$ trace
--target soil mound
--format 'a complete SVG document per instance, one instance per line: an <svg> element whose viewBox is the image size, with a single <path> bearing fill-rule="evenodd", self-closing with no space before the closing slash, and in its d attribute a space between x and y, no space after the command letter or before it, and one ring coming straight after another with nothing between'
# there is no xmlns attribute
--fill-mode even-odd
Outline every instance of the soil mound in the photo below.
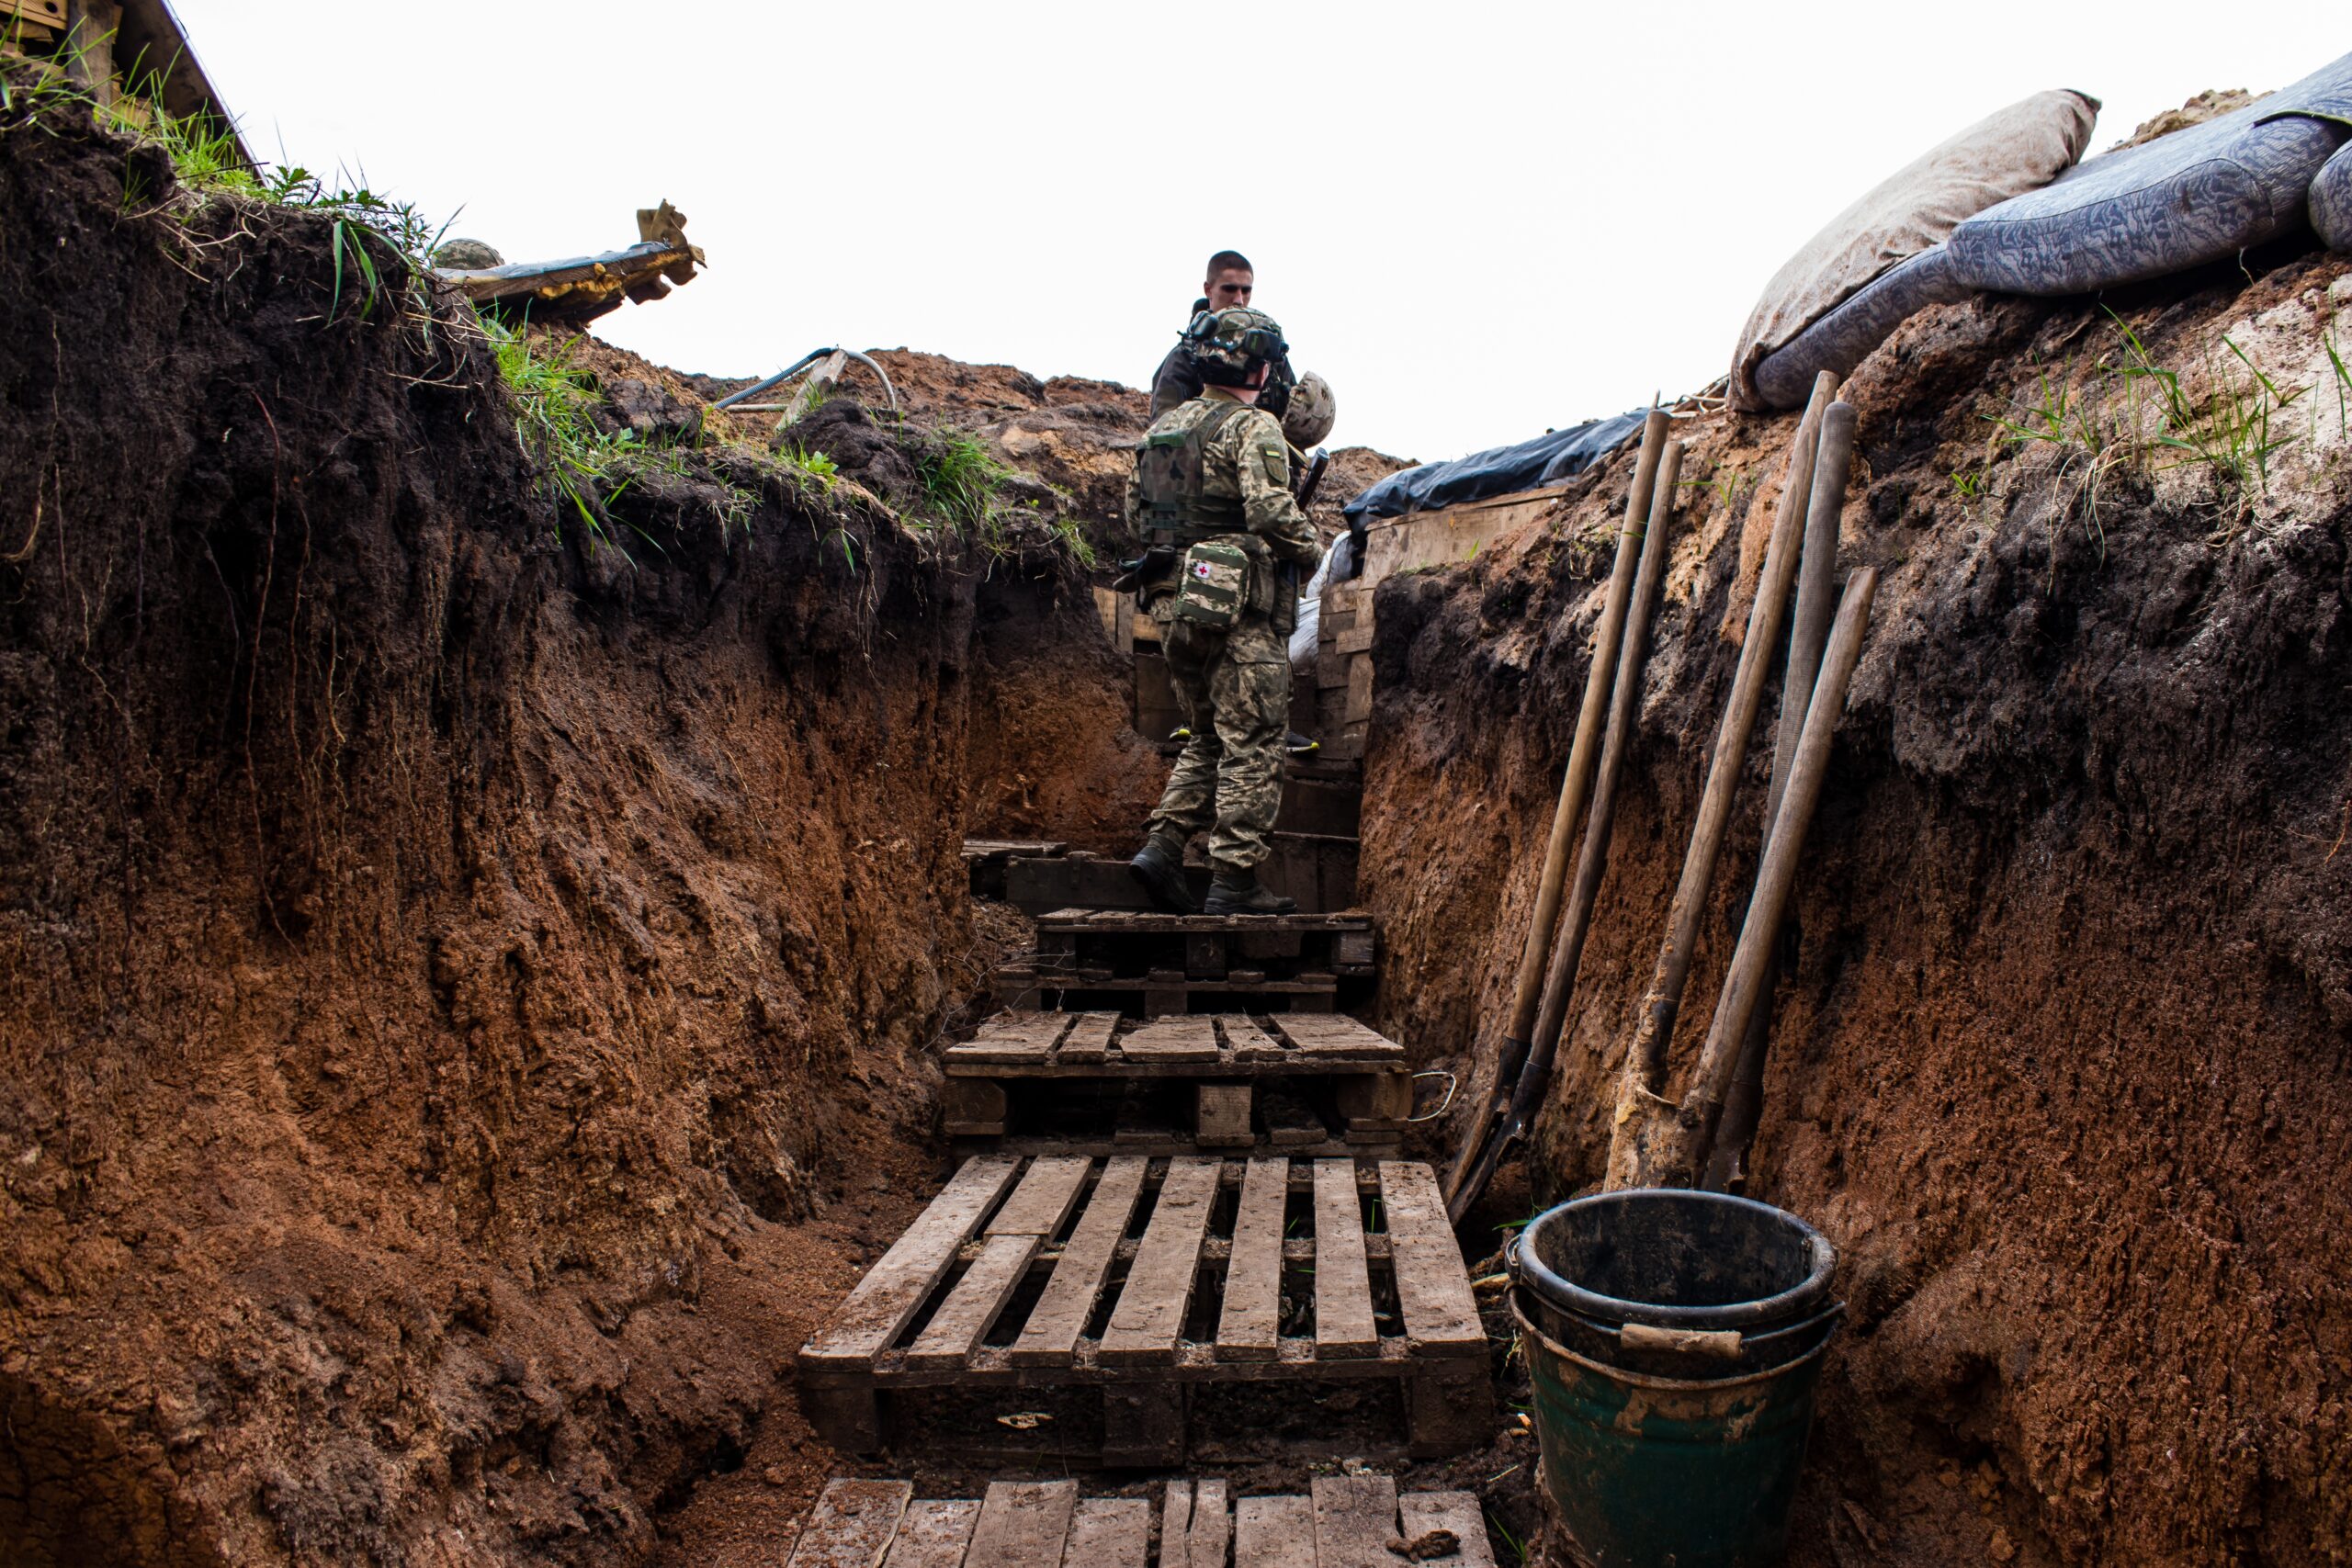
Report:
<svg viewBox="0 0 2352 1568"><path fill-rule="evenodd" d="M959 848L974 817L975 726L1001 750L1005 713L1090 735L1105 800L1132 802L1162 764L1132 736L1090 593L1064 547L1049 568L738 450L671 448L606 496L597 535L526 460L489 350L458 312L419 310L388 252L371 299L339 267L329 216L174 195L160 158L72 121L17 118L1 129L0 376L9 432L0 460L0 1558L11 1562L641 1562L696 1480L736 1465L807 1324L916 1205L934 1134L933 1046L978 990L1001 936L974 942ZM603 425L659 447L707 413L688 380L584 344ZM921 425L876 445L868 473L920 455ZM124 190L165 191L161 207L125 209ZM813 1491L814 1456L779 1483Z"/></svg>

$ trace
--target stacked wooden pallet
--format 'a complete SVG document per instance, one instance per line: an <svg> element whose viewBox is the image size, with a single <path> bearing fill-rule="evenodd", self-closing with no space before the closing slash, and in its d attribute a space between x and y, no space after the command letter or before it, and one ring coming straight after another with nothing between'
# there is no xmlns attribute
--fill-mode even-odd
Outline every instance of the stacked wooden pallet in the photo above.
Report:
<svg viewBox="0 0 2352 1568"><path fill-rule="evenodd" d="M971 1158L798 1353L803 1407L827 1440L844 1451L873 1451L917 1427L936 1441L956 1427L958 1452L1048 1453L1113 1464L1162 1464L1249 1450L1253 1436L1275 1440L1283 1453L1407 1451L1419 1457L1463 1451L1486 1440L1492 1417L1486 1341L1462 1258L1430 1168L1417 1162L1193 1157L1036 1157L999 1155ZM1232 1384L1282 1395L1241 1432L1187 1416ZM1387 1386L1393 1398L1365 1401L1345 1391L1366 1381ZM1389 1431L1349 1430L1348 1413L1391 1421ZM1311 1417L1301 1432L1285 1429L1284 1411Z"/></svg>
<svg viewBox="0 0 2352 1568"><path fill-rule="evenodd" d="M1137 1021L1114 1013L1007 1012L988 1021L974 1040L944 1052L946 1130L953 1138L1017 1139L1008 1146L1029 1152L1109 1153L1164 1145L1172 1136L1204 1148L1249 1147L1261 1141L1298 1152L1347 1152L1329 1145L1395 1144L1403 1130L1412 1094L1402 1046L1346 1016L1328 1013L1181 1015ZM1175 1090L1184 1100L1182 1123L1154 1122L1148 1103L1154 1087ZM1101 1102L1063 1093L1073 1087L1103 1085L1133 1090L1103 1123ZM1257 1103L1260 1083L1277 1083L1286 1114Z"/></svg>
<svg viewBox="0 0 2352 1568"><path fill-rule="evenodd" d="M997 976L996 989L1017 1006L1034 1007L1051 997L1059 1006L1141 1012L1146 1017L1198 1010L1331 1011L1346 985L1352 991L1373 976L1376 942L1369 915L1307 913L1286 916L1206 916L1072 907L1039 917L1035 953L1025 963L1008 965Z"/></svg>
<svg viewBox="0 0 2352 1568"><path fill-rule="evenodd" d="M1148 1496L1080 1496L1076 1481L992 1482L980 1499L915 1499L913 1483L900 1480L836 1479L827 1484L793 1547L786 1568L1226 1568L1229 1554L1233 1568L1400 1568L1394 1541L1412 1543L1426 1568L1495 1568L1481 1511L1472 1493L1447 1491L1398 1494L1393 1479L1374 1474L1317 1478L1309 1495L1228 1498L1224 1480L1173 1479L1164 1483L1157 1510Z"/></svg>

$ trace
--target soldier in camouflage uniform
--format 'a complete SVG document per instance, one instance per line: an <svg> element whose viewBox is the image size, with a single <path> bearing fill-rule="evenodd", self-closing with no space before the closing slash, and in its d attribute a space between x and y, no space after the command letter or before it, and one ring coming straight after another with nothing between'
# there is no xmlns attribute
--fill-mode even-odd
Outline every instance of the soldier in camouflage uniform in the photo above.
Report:
<svg viewBox="0 0 2352 1568"><path fill-rule="evenodd" d="M1137 596L1159 626L1175 693L1191 731L1131 867L1158 904L1186 913L1193 908L1181 871L1184 846L1193 831L1211 829L1208 848L1214 876L1205 909L1212 914L1283 914L1296 906L1257 881L1278 808L1291 678L1286 640L1295 616L1297 583L1321 558L1317 536L1292 495L1289 452L1279 421L1255 403L1284 346L1277 323L1255 310L1231 309L1205 317L1190 336L1204 390L1155 420L1143 439L1126 498L1128 520L1150 542Z"/></svg>
<svg viewBox="0 0 2352 1568"><path fill-rule="evenodd" d="M1207 263L1202 296L1193 305L1193 320L1226 310L1250 307L1254 288L1254 271L1248 258L1234 250L1218 251ZM1166 356L1152 378L1150 412L1154 419L1203 392L1206 384L1193 358L1193 333L1190 324ZM1297 379L1284 353L1273 357L1265 387L1261 389L1256 405L1286 421L1288 404Z"/></svg>

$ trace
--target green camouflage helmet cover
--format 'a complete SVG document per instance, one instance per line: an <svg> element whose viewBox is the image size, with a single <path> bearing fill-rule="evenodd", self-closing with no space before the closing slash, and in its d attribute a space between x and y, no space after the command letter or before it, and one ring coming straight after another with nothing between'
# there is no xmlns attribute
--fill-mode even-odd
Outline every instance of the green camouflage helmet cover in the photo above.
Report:
<svg viewBox="0 0 2352 1568"><path fill-rule="evenodd" d="M1245 385L1259 364L1278 358L1287 350L1278 323L1265 313L1244 307L1197 314L1185 333L1195 363L1204 383L1228 387Z"/></svg>

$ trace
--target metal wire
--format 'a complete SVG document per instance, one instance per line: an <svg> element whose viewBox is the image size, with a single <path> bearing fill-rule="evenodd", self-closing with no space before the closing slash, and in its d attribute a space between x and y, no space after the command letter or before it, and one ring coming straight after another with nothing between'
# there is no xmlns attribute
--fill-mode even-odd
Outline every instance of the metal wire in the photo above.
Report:
<svg viewBox="0 0 2352 1568"><path fill-rule="evenodd" d="M1411 1077L1415 1082L1427 1077L1443 1077L1448 1081L1444 1099L1437 1108L1424 1115L1408 1117L1404 1119L1408 1124L1431 1121L1444 1114L1455 1096L1458 1081L1457 1075L1439 1068L1414 1073Z"/></svg>

